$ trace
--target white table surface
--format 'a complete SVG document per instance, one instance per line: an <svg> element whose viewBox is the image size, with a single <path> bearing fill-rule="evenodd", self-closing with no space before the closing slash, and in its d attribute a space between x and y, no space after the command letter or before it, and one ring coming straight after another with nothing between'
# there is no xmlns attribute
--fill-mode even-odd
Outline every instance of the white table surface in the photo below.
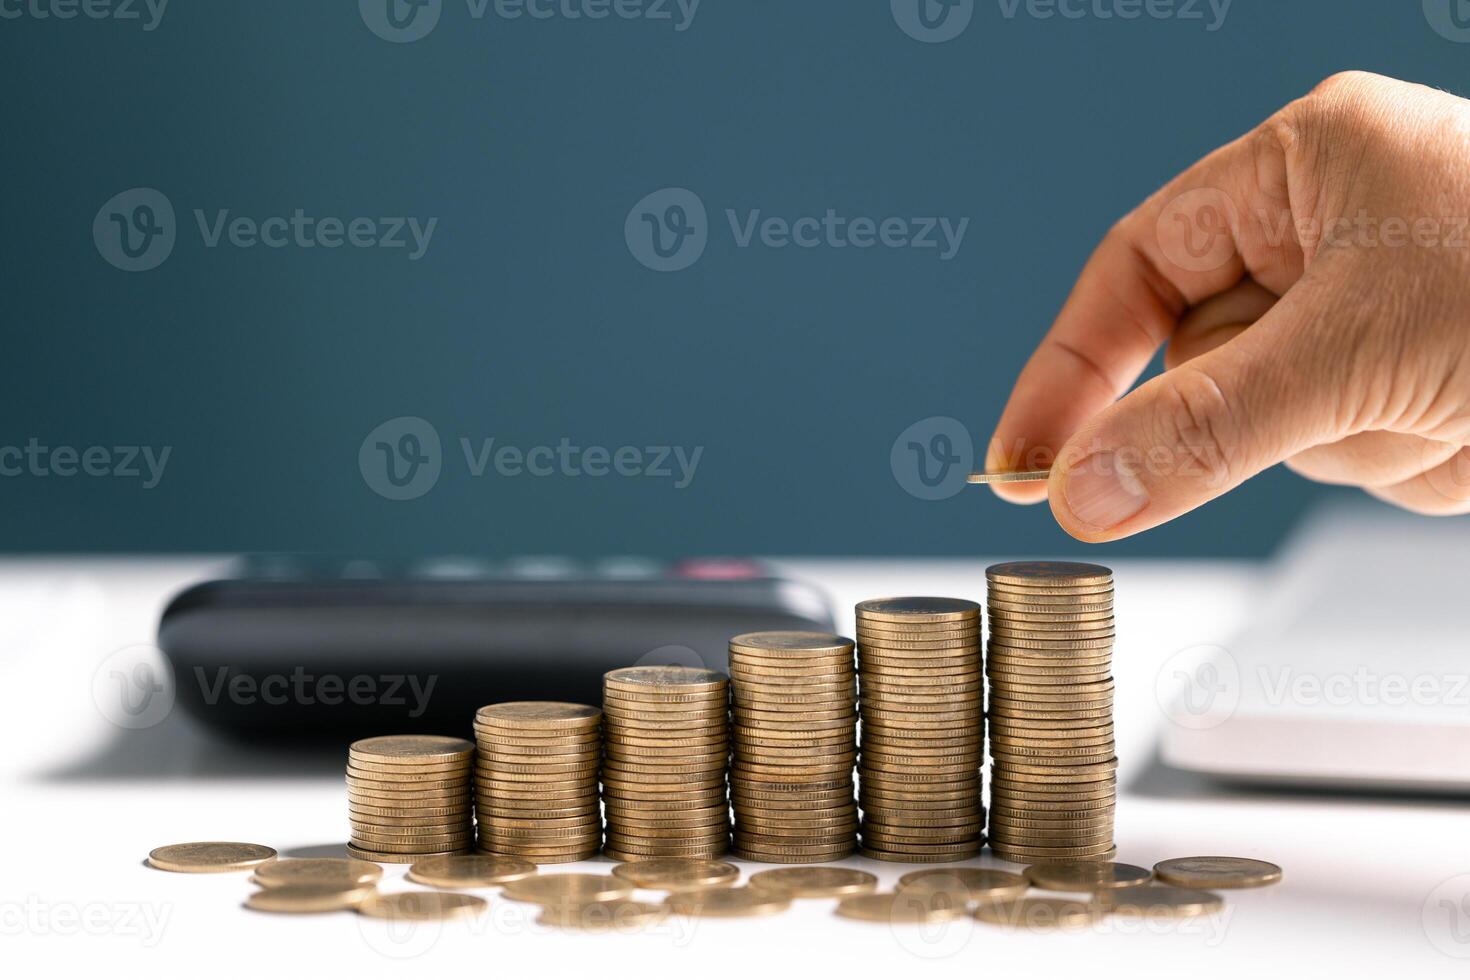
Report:
<svg viewBox="0 0 1470 980"><path fill-rule="evenodd" d="M1470 809L1464 802L1230 793L1154 766L1154 737L1162 716L1154 695L1154 671L1170 653L1194 643L1227 642L1249 613L1260 570L1244 563L1117 563L1116 729L1121 763L1117 824L1120 860L1147 865L1169 856L1208 853L1260 856L1285 866L1286 881L1275 888L1227 893L1228 911L1214 920L1144 925L1110 922L1075 933L1030 935L964 921L929 930L850 923L831 916L831 902L807 901L780 918L739 921L680 921L648 933L609 936L557 933L535 925L532 909L483 890L492 910L483 920L428 925L410 934L348 914L282 918L243 910L244 875L168 875L142 866L148 850L165 842L234 838L270 844L285 854L339 853L346 827L341 777L302 777L277 757L266 763L220 748L177 715L145 733L121 731L102 716L92 698L92 675L118 648L150 642L165 598L210 567L204 560L66 560L0 561L0 765L3 861L0 865L0 948L10 976L114 975L256 977L425 975L515 977L532 975L738 977L925 975L988 977L1019 970L1083 976L1466 976L1470 963L1440 950L1448 941L1424 921L1426 901L1443 880L1470 871ZM786 572L829 589L849 630L853 601L879 594L981 595L985 560L961 562L779 562ZM854 859L890 885L907 868ZM384 889L412 888L392 866ZM1469 908L1462 941L1448 951L1470 954ZM979 864L1012 867L987 856Z"/></svg>

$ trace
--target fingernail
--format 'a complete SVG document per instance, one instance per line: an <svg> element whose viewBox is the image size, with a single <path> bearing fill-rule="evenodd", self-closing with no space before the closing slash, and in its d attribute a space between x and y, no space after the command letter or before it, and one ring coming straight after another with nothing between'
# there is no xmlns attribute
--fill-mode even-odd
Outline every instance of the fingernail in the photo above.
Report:
<svg viewBox="0 0 1470 980"><path fill-rule="evenodd" d="M1143 486L1113 452L1099 452L1088 457L1067 473L1063 490L1068 508L1077 520L1097 530L1111 529L1139 513L1148 505L1150 499Z"/></svg>

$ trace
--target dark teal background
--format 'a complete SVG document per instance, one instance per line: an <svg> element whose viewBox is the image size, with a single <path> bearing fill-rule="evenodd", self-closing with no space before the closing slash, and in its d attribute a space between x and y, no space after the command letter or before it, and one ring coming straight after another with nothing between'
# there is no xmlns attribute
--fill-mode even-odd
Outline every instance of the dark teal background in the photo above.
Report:
<svg viewBox="0 0 1470 980"><path fill-rule="evenodd" d="M901 429L929 415L957 416L984 443L1019 367L1056 312L1084 258L1109 224L1171 175L1340 68L1362 68L1470 92L1470 49L1430 30L1419 1L1237 0L1217 33L1197 22L1004 19L996 0L978 0L970 29L948 44L919 44L897 29L886 0L704 0L688 32L664 22L470 19L463 0L448 0L434 33L413 44L388 44L368 31L351 0L172 0L157 31L114 21L1 20L0 354L0 444L172 445L170 465L156 490L113 479L0 479L1 547L12 551L343 550L413 552L895 554L1053 553L1077 548L1040 508L1010 509L980 490L931 504L907 496L889 473L889 447ZM635 262L623 240L623 220L640 197L669 185L695 189L721 229L726 206L774 214L943 215L972 219L962 252L947 264L930 252L736 249L723 229L691 270L658 275ZM468 479L453 442L460 435L510 442L705 446L695 484L683 491L650 479ZM410 263L402 251L203 248L191 224L193 207L237 213L439 217L428 255ZM1276 471L1188 518L1096 554L1257 554L1270 549L1315 492L1291 474ZM428 418L448 442L445 476L417 501L389 502L369 491L357 469L358 444L377 423L400 414ZM102 261L90 235L93 216L110 196L137 185L161 189L180 212L180 244L160 269L128 275Z"/></svg>

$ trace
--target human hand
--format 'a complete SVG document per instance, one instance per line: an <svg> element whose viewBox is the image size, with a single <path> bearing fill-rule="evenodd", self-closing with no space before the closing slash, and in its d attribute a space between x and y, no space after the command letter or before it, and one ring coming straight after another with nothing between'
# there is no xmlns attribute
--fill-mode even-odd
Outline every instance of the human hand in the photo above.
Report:
<svg viewBox="0 0 1470 980"><path fill-rule="evenodd" d="M1315 481L1360 486L1381 499L1427 514L1470 512L1470 199L1470 102L1429 88L1361 72L1338 75L1180 175L1113 227L1090 259L1051 330L1020 375L988 451L988 470L1052 469L1048 484L996 485L1001 497L1025 504L1047 498L1062 528L1086 542L1123 538L1185 514L1280 461ZM1166 345L1165 372L1126 394L1161 345Z"/></svg>

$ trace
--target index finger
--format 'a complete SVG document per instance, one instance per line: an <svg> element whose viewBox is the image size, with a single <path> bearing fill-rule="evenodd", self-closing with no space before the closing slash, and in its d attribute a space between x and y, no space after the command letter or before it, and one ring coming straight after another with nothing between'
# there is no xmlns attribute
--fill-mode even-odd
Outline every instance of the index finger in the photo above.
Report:
<svg viewBox="0 0 1470 980"><path fill-rule="evenodd" d="M1057 319L1020 374L989 446L986 465L989 470L1050 469L1058 451L1089 419L1127 393L1190 307L1233 287L1249 274L1282 290L1300 275L1301 259L1293 239L1273 243L1249 217L1284 210L1287 198L1284 148L1267 126L1206 156L1113 226L1090 258ZM1000 496L1018 502L1036 502L1045 497L1045 484L995 485Z"/></svg>

